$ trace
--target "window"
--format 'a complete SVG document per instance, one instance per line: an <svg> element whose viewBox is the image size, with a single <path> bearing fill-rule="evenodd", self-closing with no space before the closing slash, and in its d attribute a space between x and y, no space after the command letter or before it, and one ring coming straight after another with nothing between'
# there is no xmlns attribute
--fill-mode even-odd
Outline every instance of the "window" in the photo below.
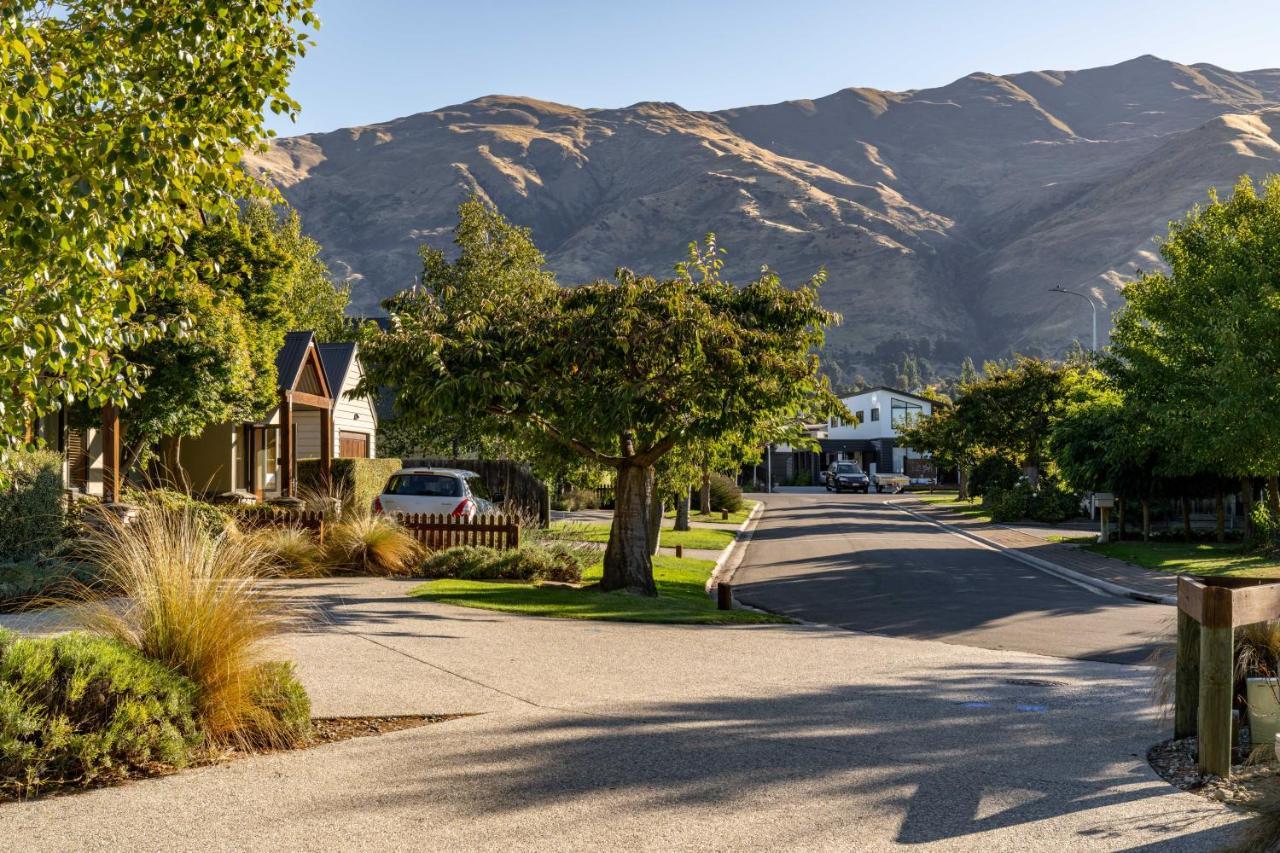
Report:
<svg viewBox="0 0 1280 853"><path fill-rule="evenodd" d="M859 410L856 414L856 424L859 425L866 422L866 415L865 411Z"/></svg>
<svg viewBox="0 0 1280 853"><path fill-rule="evenodd" d="M895 398L891 404L891 424L895 429L910 420L923 416L923 406L917 403L900 400Z"/></svg>
<svg viewBox="0 0 1280 853"><path fill-rule="evenodd" d="M383 490L384 494L407 496L462 497L462 482L456 477L448 475L430 474L393 475Z"/></svg>
<svg viewBox="0 0 1280 853"><path fill-rule="evenodd" d="M880 417L880 410L877 406L870 409L870 420L873 422L879 421Z"/></svg>

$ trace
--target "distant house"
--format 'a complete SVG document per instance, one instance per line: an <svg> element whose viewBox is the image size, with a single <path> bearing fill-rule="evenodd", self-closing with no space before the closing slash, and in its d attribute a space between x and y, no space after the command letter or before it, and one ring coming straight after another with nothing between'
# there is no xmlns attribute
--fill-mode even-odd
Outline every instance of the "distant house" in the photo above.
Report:
<svg viewBox="0 0 1280 853"><path fill-rule="evenodd" d="M48 447L64 454L63 481L67 489L77 494L97 497L109 502L119 501L121 485L121 433L123 428L118 408L110 405L94 412L88 423L81 425L73 423L65 407L39 419L35 426L35 435L43 439Z"/></svg>
<svg viewBox="0 0 1280 853"><path fill-rule="evenodd" d="M194 491L213 495L240 494L263 500L296 495L298 459L316 458L326 470L334 458L346 456L372 457L375 453L377 417L371 400L350 395L362 375L356 344L318 344L312 331L289 332L276 360L279 403L265 418L258 422L218 424L207 428L200 436L183 442L182 465Z"/></svg>
<svg viewBox="0 0 1280 853"><path fill-rule="evenodd" d="M816 451L791 448L782 444L774 447L772 464L774 481L781 484L791 482L804 471L816 485L821 471L835 461L845 459L856 461L869 473L904 473L916 479L925 479L933 475L931 465L921 454L897 444L898 429L907 419L932 416L935 402L921 396L885 386L879 386L842 399L843 403L853 416L852 420L833 419L824 424L815 424L808 429L819 446Z"/></svg>

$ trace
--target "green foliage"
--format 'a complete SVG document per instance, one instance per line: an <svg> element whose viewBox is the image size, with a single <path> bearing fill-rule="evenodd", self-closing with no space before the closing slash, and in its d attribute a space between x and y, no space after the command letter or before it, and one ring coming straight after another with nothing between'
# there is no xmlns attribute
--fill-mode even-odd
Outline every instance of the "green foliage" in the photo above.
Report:
<svg viewBox="0 0 1280 853"><path fill-rule="evenodd" d="M334 458L332 462L331 475L334 493L341 495L351 508L366 512L371 506L372 502L382 491L391 475L402 467L402 460L395 458ZM322 469L319 460L298 460L298 482L302 488L318 488L321 482Z"/></svg>
<svg viewBox="0 0 1280 853"><path fill-rule="evenodd" d="M713 473L710 479L711 501L711 511L716 512L724 511L735 512L739 511L743 506L742 491L733 479L717 473Z"/></svg>
<svg viewBox="0 0 1280 853"><path fill-rule="evenodd" d="M422 564L422 574L429 578L453 578L475 580L533 580L563 582L577 582L581 580L583 565L572 549L553 544L549 546L529 546L503 551L485 547L460 546L433 553Z"/></svg>
<svg viewBox="0 0 1280 853"><path fill-rule="evenodd" d="M525 229L515 228L476 198L462 205L455 240L461 252L451 263L441 251L425 250L422 286L387 301L392 330L366 345L365 392L383 386L397 387L397 417L419 424L439 423L445 435L461 419L473 419L482 432L517 436L534 447L554 448L618 470L618 522L621 540L606 551L604 587L654 591L651 558L643 546L654 465L676 446L721 438L779 413L818 412L839 406L819 372L815 351L822 344L824 328L838 318L818 305L820 275L792 289L766 268L756 280L739 287L720 279L721 255L712 238L668 279L646 278L620 268L612 281L560 289Z"/></svg>
<svg viewBox="0 0 1280 853"><path fill-rule="evenodd" d="M10 449L22 443L27 422L72 399L95 405L136 396L142 372L124 354L166 329L156 317L139 311L139 305L158 294L154 268L176 266L197 209L214 220L233 218L236 200L264 192L240 165L242 154L265 140L264 109L291 114L298 106L286 94L288 76L308 39L297 27L316 26L310 0L246 3L206 0L122 4L103 0L18 0L0 5L0 251L0 388L4 388L0 435ZM148 244L165 247L158 260L129 251Z"/></svg>
<svg viewBox="0 0 1280 853"><path fill-rule="evenodd" d="M319 256L322 248L316 241L302 233L300 218L295 210L287 207L282 215L265 203L250 204L245 213L245 220L255 244L277 261L275 274L282 296L284 309L288 317L287 330L309 330L315 333L319 342L353 341L358 332L345 315L350 299L350 284L336 284L327 266Z"/></svg>
<svg viewBox="0 0 1280 853"><path fill-rule="evenodd" d="M163 512L189 515L193 519L215 535L223 534L234 522L236 514L232 508L213 505L180 491L164 488L126 489L124 502L138 507L153 508Z"/></svg>
<svg viewBox="0 0 1280 853"><path fill-rule="evenodd" d="M1080 514L1078 495L1065 487L1059 478L1051 473L1045 473L1039 479L1038 487L1034 489L1026 479L1020 479L1009 487L990 487L983 496L983 507L989 509L993 521L1000 522L1022 520L1031 520L1049 523L1057 523Z"/></svg>
<svg viewBox="0 0 1280 853"><path fill-rule="evenodd" d="M990 492L1011 490L1022 478L1022 474L1017 465L1007 459L997 456L989 456L974 466L969 479L969 496L980 497Z"/></svg>
<svg viewBox="0 0 1280 853"><path fill-rule="evenodd" d="M18 562L0 563L0 605L9 606L24 604L41 597L57 595L59 590L78 584L89 583L93 578L92 568L81 562L57 556L33 558Z"/></svg>
<svg viewBox="0 0 1280 853"><path fill-rule="evenodd" d="M1250 524L1248 530L1248 536L1245 543L1247 550L1253 553L1269 554L1280 548L1280 519L1275 516L1266 502L1260 502L1254 505L1250 518Z"/></svg>
<svg viewBox="0 0 1280 853"><path fill-rule="evenodd" d="M0 563L26 562L54 548L60 542L64 521L64 504L61 454L48 451L14 452L0 462Z"/></svg>
<svg viewBox="0 0 1280 853"><path fill-rule="evenodd" d="M156 764L184 765L203 740L196 723L196 685L116 640L74 633L53 638L22 638L0 630L0 793L26 797L53 785L86 785Z"/></svg>
<svg viewBox="0 0 1280 853"><path fill-rule="evenodd" d="M1067 368L1042 360L1019 356L1012 365L988 363L982 378L968 385L955 405L955 415L970 443L1005 457L1015 463L1039 468L1052 420L1063 405Z"/></svg>
<svg viewBox="0 0 1280 853"><path fill-rule="evenodd" d="M1224 202L1211 192L1209 205L1193 209L1184 220L1173 223L1159 250L1170 271L1143 274L1124 288L1126 306L1117 316L1112 336L1113 358L1107 366L1127 398L1147 413L1163 448L1162 474L1193 475L1206 470L1237 477L1273 474L1280 469L1280 396L1275 393L1280 367L1280 177L1267 178L1260 195L1247 177L1238 182L1230 199Z"/></svg>

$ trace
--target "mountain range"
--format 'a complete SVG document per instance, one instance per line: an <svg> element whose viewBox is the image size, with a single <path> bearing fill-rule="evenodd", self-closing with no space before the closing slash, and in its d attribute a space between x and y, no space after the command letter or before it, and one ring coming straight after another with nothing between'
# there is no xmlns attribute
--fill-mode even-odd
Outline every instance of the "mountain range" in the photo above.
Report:
<svg viewBox="0 0 1280 853"><path fill-rule="evenodd" d="M529 227L563 284L608 278L618 266L661 275L683 256L687 244L713 230L727 252L727 276L748 279L765 263L794 283L825 267L824 303L845 318L829 336L828 357L846 369L874 370L908 351L943 364L1016 352L1059 354L1075 339L1089 344L1089 310L1082 302L1046 292L1053 285L1090 293L1114 310L1122 301L1119 292L1136 269L1160 265L1155 238L1215 186L1225 194L1242 173L1258 177L1280 170L1280 69L1241 72L1144 56L1113 66L1075 71L1038 71L1003 76L978 72L939 88L897 92L851 87L820 98L705 112L656 101L614 109L585 109L516 96L491 96L377 124L276 140L249 164L282 190L338 275L354 278L353 310L373 315L382 299L414 282L419 244L449 246L458 204L473 193L487 199L513 221Z"/></svg>

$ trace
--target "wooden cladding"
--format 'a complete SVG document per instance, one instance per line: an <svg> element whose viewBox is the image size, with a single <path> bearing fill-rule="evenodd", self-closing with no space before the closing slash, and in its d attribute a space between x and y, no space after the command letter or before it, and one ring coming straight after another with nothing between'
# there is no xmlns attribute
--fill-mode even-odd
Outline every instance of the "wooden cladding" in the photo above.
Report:
<svg viewBox="0 0 1280 853"><path fill-rule="evenodd" d="M369 458L369 435L365 433L350 432L345 430L339 432L339 456L343 458Z"/></svg>
<svg viewBox="0 0 1280 853"><path fill-rule="evenodd" d="M520 529L517 517L505 515L483 515L473 519L437 514L397 514L388 517L401 526L425 549L433 551L459 546L487 547L502 550L517 549L520 541ZM318 511L277 510L269 513L246 513L240 517L246 526L257 527L271 525L297 527L314 532L323 540L326 527L333 523L333 519Z"/></svg>
<svg viewBox="0 0 1280 853"><path fill-rule="evenodd" d="M1205 627L1237 627L1280 618L1280 583L1231 579L1212 579L1208 583L1182 574L1177 587L1179 609Z"/></svg>

